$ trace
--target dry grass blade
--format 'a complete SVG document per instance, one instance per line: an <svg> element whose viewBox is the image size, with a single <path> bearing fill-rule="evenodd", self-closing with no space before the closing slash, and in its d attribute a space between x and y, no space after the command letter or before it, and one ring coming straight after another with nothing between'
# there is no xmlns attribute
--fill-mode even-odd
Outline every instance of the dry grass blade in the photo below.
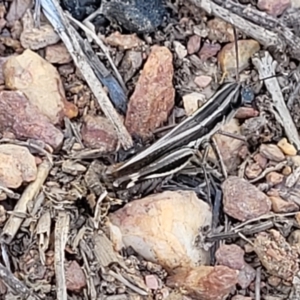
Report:
<svg viewBox="0 0 300 300"><path fill-rule="evenodd" d="M1 240L6 243L10 243L12 241L19 229L24 220L20 215L21 214L25 215L27 213L28 203L33 200L37 196L45 181L52 167L52 165L47 159L39 165L37 174L37 178L35 181L28 185L14 209L14 213L10 217L6 223L3 229L1 236Z"/></svg>
<svg viewBox="0 0 300 300"><path fill-rule="evenodd" d="M65 248L67 241L69 230L69 226L70 218L66 211L60 211L58 215L55 227L55 264L56 284L57 298L61 300L67 300L67 296L66 281L64 264L65 260Z"/></svg>
<svg viewBox="0 0 300 300"><path fill-rule="evenodd" d="M273 100L273 104L275 109L274 114L276 119L284 128L286 134L290 142L294 144L299 152L300 148L300 141L297 129L288 110L279 85L276 77L270 78L268 77L275 76L276 61L274 61L269 52L265 51L265 55L260 59L256 57L252 59L253 64L255 65L258 71L261 78L268 78L264 81L267 88Z"/></svg>
<svg viewBox="0 0 300 300"><path fill-rule="evenodd" d="M114 126L120 141L125 150L131 148L133 144L132 138L131 137L113 106L105 91L88 62L87 58L84 53L76 37L76 31L71 25L69 21L65 16L59 4L56 0L40 0L45 14L48 19L57 32L67 48L75 64L80 71L96 98L101 109Z"/></svg>

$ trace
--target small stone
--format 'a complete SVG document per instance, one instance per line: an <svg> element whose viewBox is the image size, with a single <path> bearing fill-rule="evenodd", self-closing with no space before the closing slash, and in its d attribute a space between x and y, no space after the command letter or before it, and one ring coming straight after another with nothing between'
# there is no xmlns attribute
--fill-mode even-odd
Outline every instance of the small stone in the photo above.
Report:
<svg viewBox="0 0 300 300"><path fill-rule="evenodd" d="M187 50L180 42L176 41L173 42L174 48L174 49L179 59L181 60L186 57L188 52L187 51Z"/></svg>
<svg viewBox="0 0 300 300"><path fill-rule="evenodd" d="M0 131L13 133L18 139L33 139L42 141L54 148L55 150L59 148L63 141L63 133L53 125L46 116L43 115L33 104L29 103L28 98L24 96L24 94L17 91L0 91Z"/></svg>
<svg viewBox="0 0 300 300"><path fill-rule="evenodd" d="M194 81L196 85L197 84L200 88L205 88L211 83L212 79L210 76L201 75L196 77L195 77Z"/></svg>
<svg viewBox="0 0 300 300"><path fill-rule="evenodd" d="M227 169L228 173L235 172L239 165L241 160L239 155L240 151L245 144L242 140L234 138L220 134L214 134L214 138L219 148L222 159ZM241 132L238 120L233 117L229 122L222 127L222 131L234 134L235 135L240 135ZM215 159L215 155L213 151L209 150L209 158Z"/></svg>
<svg viewBox="0 0 300 300"><path fill-rule="evenodd" d="M235 176L231 176L226 179L222 185L223 195L223 199L224 211L230 216L234 218L243 222L244 221L258 217L269 212L271 208L271 203L267 196L257 188L244 179Z"/></svg>
<svg viewBox="0 0 300 300"><path fill-rule="evenodd" d="M245 119L252 118L258 116L259 112L258 111L251 107L240 107L237 111L235 115L235 118L240 119Z"/></svg>
<svg viewBox="0 0 300 300"><path fill-rule="evenodd" d="M135 75L142 65L143 61L142 53L139 51L128 50L125 54L120 66L120 72L124 80L124 82L127 82Z"/></svg>
<svg viewBox="0 0 300 300"><path fill-rule="evenodd" d="M86 167L79 163L73 162L75 161L68 160L64 160L62 164L62 171L65 173L70 174L74 176L78 175L79 174L84 173L87 169Z"/></svg>
<svg viewBox="0 0 300 300"><path fill-rule="evenodd" d="M272 211L274 211L276 213L282 213L295 212L299 210L299 206L293 202L289 201L287 201L278 196L269 196L270 201L271 199L272 205Z"/></svg>
<svg viewBox="0 0 300 300"><path fill-rule="evenodd" d="M149 138L152 134L153 131L166 121L174 105L175 94L175 90L173 86L173 77L174 73L173 64L173 59L172 54L167 47L153 46L152 50L137 82L135 89L128 103L128 108L125 121L125 125L131 134L135 134L144 139Z"/></svg>
<svg viewBox="0 0 300 300"><path fill-rule="evenodd" d="M72 61L72 58L66 47L63 43L58 43L58 44L47 46L45 50L45 59L49 62L53 64L66 64Z"/></svg>
<svg viewBox="0 0 300 300"><path fill-rule="evenodd" d="M0 83L1 85L4 84L4 79L3 70L3 66L10 57L11 56L6 56L8 57L0 57Z"/></svg>
<svg viewBox="0 0 300 300"><path fill-rule="evenodd" d="M238 271L229 268L225 266L201 266L188 270L179 270L175 275L168 277L167 281L167 285L173 288L181 288L186 291L187 295L195 299L216 300L221 300L225 299L228 295L235 287L237 283Z"/></svg>
<svg viewBox="0 0 300 300"><path fill-rule="evenodd" d="M183 101L183 105L187 116L189 116L193 114L197 109L203 105L205 101L205 97L203 94L195 92L192 92L192 93L185 95L182 97Z"/></svg>
<svg viewBox="0 0 300 300"><path fill-rule="evenodd" d="M291 0L291 7L294 8L300 8L300 0Z"/></svg>
<svg viewBox="0 0 300 300"><path fill-rule="evenodd" d="M105 38L106 43L114 47L117 47L123 50L127 50L131 49L138 48L144 45L144 41L143 41L135 34L121 34L120 32L116 31Z"/></svg>
<svg viewBox="0 0 300 300"><path fill-rule="evenodd" d="M254 242L254 250L259 258L262 264L270 275L278 276L288 282L291 282L298 272L299 270L299 264L295 263L298 258L298 254L296 248L291 246L279 232L273 229L270 229L269 232L262 232L256 235Z"/></svg>
<svg viewBox="0 0 300 300"><path fill-rule="evenodd" d="M61 79L55 67L36 53L28 49L20 55L10 57L4 65L3 70L6 88L7 87L12 90L18 90L24 93L30 103L38 108L39 111L44 115L48 117L52 124L58 124L63 121L64 116L71 118L76 117L78 113L78 110L76 106L66 100L65 93Z"/></svg>
<svg viewBox="0 0 300 300"><path fill-rule="evenodd" d="M187 44L187 50L189 55L196 53L200 50L201 42L201 37L197 35L194 35L190 37Z"/></svg>
<svg viewBox="0 0 300 300"><path fill-rule="evenodd" d="M230 245L226 245L222 244L216 252L216 259L218 263L218 264L226 266L232 269L239 270L243 268L245 264L244 257L244 250L238 246L234 244Z"/></svg>
<svg viewBox="0 0 300 300"><path fill-rule="evenodd" d="M283 180L284 175L283 177L283 175L277 172L273 171L274 172L271 172L266 175L266 179L267 183L271 185L272 186L274 186L281 183Z"/></svg>
<svg viewBox="0 0 300 300"><path fill-rule="evenodd" d="M300 230L298 229L295 230L294 229L290 235L289 234L288 241L291 246L298 246L299 248L300 244Z"/></svg>
<svg viewBox="0 0 300 300"><path fill-rule="evenodd" d="M284 154L288 155L293 156L297 155L297 151L295 147L289 143L288 142L286 138L284 138L280 140L277 144L277 146L281 149Z"/></svg>
<svg viewBox="0 0 300 300"><path fill-rule="evenodd" d="M23 14L22 20L23 30L20 36L20 41L23 48L27 49L36 50L44 48L50 45L56 44L60 39L59 35L55 31L52 25L48 23L43 23L38 27L34 25L33 18L30 10L28 10Z"/></svg>
<svg viewBox="0 0 300 300"><path fill-rule="evenodd" d="M276 276L268 276L267 279L269 284L274 287L278 287L282 280L278 277Z"/></svg>
<svg viewBox="0 0 300 300"><path fill-rule="evenodd" d="M292 172L292 168L289 166L285 166L282 171L282 174L285 176L289 176Z"/></svg>
<svg viewBox="0 0 300 300"><path fill-rule="evenodd" d="M218 54L218 61L220 64L223 73L227 74L227 75L231 76L236 73L236 59L235 44L234 42L226 44ZM252 55L259 51L261 45L257 41L253 40L238 40L238 52L239 68L239 72L243 71L244 69L248 67L249 63L249 59L250 59Z"/></svg>
<svg viewBox="0 0 300 300"><path fill-rule="evenodd" d="M219 44L213 44L206 42L202 47L198 54L198 55L202 61L206 61L209 58L213 57L220 51L221 47L221 45Z"/></svg>
<svg viewBox="0 0 300 300"><path fill-rule="evenodd" d="M256 274L255 269L250 265L246 263L245 263L244 267L239 271L238 279L238 283L241 288L244 289L248 288L255 278Z"/></svg>
<svg viewBox="0 0 300 300"><path fill-rule="evenodd" d="M248 179L254 179L258 177L262 172L262 170L261 166L257 163L253 163L249 165L248 165L245 170L245 175L246 175Z"/></svg>
<svg viewBox="0 0 300 300"><path fill-rule="evenodd" d="M265 11L269 14L275 17L280 16L287 8L291 6L291 0L258 0L257 5L257 7L261 10Z"/></svg>
<svg viewBox="0 0 300 300"><path fill-rule="evenodd" d="M298 225L300 225L300 213L298 213L295 215L295 219Z"/></svg>
<svg viewBox="0 0 300 300"><path fill-rule="evenodd" d="M228 23L218 18L213 18L215 19L209 20L207 23L207 27L209 28L208 39L212 41L217 41L221 43L233 42L234 40L234 32L231 24Z"/></svg>
<svg viewBox="0 0 300 300"><path fill-rule="evenodd" d="M153 275L146 275L145 278L145 282L148 288L153 290L157 290L159 288L159 284L157 276Z"/></svg>
<svg viewBox="0 0 300 300"><path fill-rule="evenodd" d="M296 167L300 167L300 155L295 155L297 156L292 156L291 159L293 163Z"/></svg>
<svg viewBox="0 0 300 300"><path fill-rule="evenodd" d="M265 169L267 164L267 158L263 156L259 153L255 154L253 158L255 162L259 164L259 166L263 169Z"/></svg>
<svg viewBox="0 0 300 300"><path fill-rule="evenodd" d="M86 115L84 119L84 123L81 132L83 141L86 146L93 149L97 149L104 153L111 152L115 151L118 143L118 139L117 134L113 126L109 120L105 117L97 116Z"/></svg>
<svg viewBox="0 0 300 300"><path fill-rule="evenodd" d="M80 292L81 290L87 286L86 278L84 273L82 269L78 264L76 261L72 261L66 268L66 286L69 291L76 292Z"/></svg>
<svg viewBox="0 0 300 300"><path fill-rule="evenodd" d="M272 161L279 162L283 161L285 158L284 154L282 152L279 147L273 144L262 144L260 147L259 151L263 156Z"/></svg>

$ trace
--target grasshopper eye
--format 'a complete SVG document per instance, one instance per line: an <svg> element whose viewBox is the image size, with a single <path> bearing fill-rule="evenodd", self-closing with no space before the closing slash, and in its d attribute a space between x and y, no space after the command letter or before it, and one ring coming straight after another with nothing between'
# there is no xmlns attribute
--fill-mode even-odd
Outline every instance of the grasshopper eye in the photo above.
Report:
<svg viewBox="0 0 300 300"><path fill-rule="evenodd" d="M248 87L244 87L241 92L242 102L245 105L252 105L252 103L254 99L254 93L252 89Z"/></svg>

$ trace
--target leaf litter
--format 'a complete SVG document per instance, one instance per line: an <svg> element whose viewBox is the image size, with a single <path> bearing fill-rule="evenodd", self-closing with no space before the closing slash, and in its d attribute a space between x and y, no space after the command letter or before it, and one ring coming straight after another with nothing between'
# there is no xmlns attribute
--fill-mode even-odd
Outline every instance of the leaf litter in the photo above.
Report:
<svg viewBox="0 0 300 300"><path fill-rule="evenodd" d="M245 9L245 2L207 0L151 2L158 10L147 9L147 1L128 1L125 6L118 1L42 1L41 16L30 1L14 0L0 3L0 39L1 75L0 108L0 198L1 253L0 299L234 299L298 299L300 294L299 281L300 174L299 137L299 38L295 16L297 1L272 0L268 2L261 0ZM170 177L149 179L127 188L115 187L109 171L156 141L204 104L224 81L236 79L236 56L232 23L238 30L239 77L253 88L255 99L253 107L240 107L235 117L217 133L200 154L201 164L188 166ZM70 14L64 14L63 24L67 24L68 37L56 28L45 6L46 2L59 14L66 8Z"/></svg>

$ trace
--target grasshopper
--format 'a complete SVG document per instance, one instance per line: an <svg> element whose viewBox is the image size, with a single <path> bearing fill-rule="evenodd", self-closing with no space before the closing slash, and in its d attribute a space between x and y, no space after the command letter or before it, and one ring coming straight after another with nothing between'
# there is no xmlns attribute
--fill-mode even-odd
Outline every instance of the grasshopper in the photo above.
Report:
<svg viewBox="0 0 300 300"><path fill-rule="evenodd" d="M213 135L218 132L221 127L233 118L237 109L243 105L244 101L242 94L249 96L253 100L254 96L249 88L243 86L243 83L237 82L226 83L222 84L212 97L202 106L191 115L152 145L115 168L110 172L116 179L113 184L116 188L122 186L127 189L132 187L137 183L147 180L151 180L162 177L171 176L186 167L197 155L199 148L204 141L210 140ZM235 47L237 59L237 71L238 69L238 56L237 35L235 31Z"/></svg>

